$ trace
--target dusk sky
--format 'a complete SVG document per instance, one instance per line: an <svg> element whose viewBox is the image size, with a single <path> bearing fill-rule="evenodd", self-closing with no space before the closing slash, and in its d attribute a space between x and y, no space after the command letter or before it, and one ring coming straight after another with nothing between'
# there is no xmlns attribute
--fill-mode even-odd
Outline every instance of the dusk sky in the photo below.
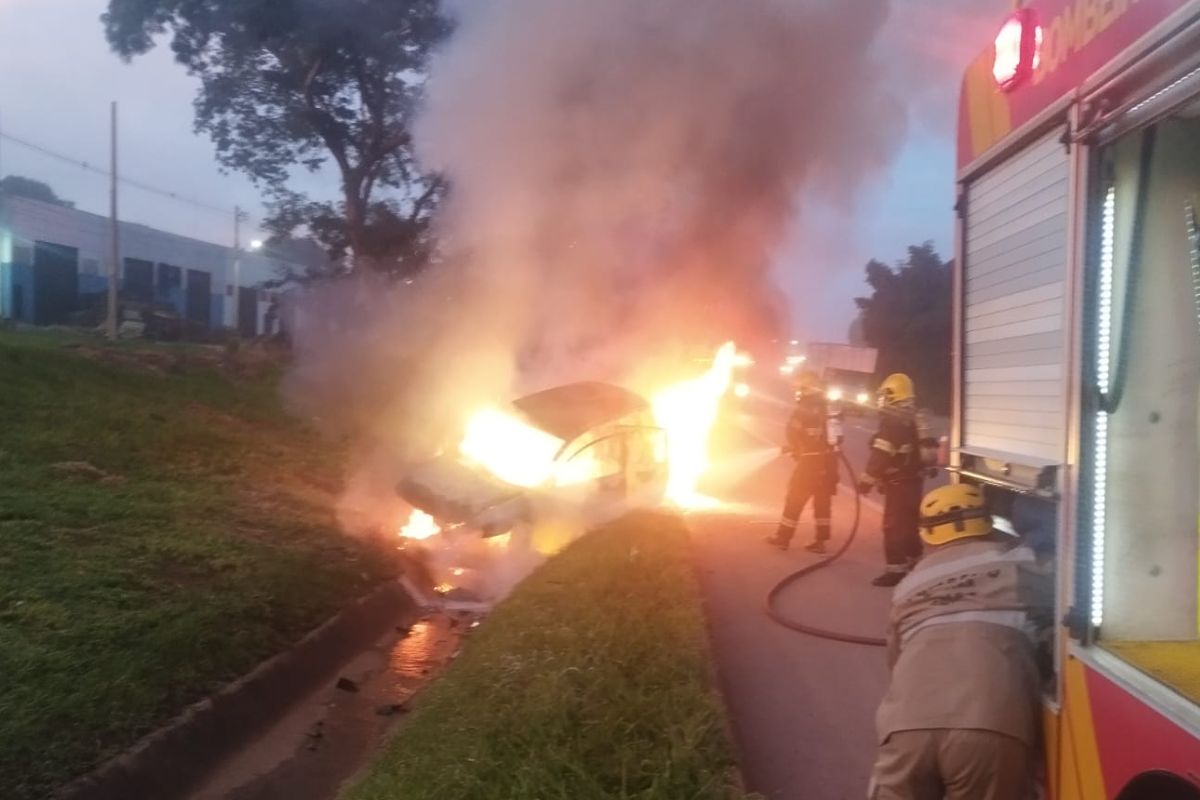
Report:
<svg viewBox="0 0 1200 800"><path fill-rule="evenodd" d="M121 216L126 219L215 242L232 243L234 205L261 217L259 194L246 178L219 172L209 140L192 132L192 102L196 84L162 47L126 65L109 52L99 20L106 0L3 0L0 4L0 28L6 37L0 60L0 130L106 170L107 166L109 102L120 102L122 173L130 178L229 211L221 213L126 187L121 190ZM1010 0L896 0L878 55L896 94L908 107L907 136L898 144L890 169L848 198L802 197L795 231L779 254L776 272L791 301L794 334L804 338L842 340L854 314L853 297L864 292L862 265L872 256L890 262L902 256L906 245L931 239L947 256L951 249L955 109L959 78L967 58L984 47L1011 4ZM85 210L107 214L107 178L30 150L6 139L0 142L0 175L17 174L40 179ZM321 178L305 176L303 188L321 189Z"/></svg>

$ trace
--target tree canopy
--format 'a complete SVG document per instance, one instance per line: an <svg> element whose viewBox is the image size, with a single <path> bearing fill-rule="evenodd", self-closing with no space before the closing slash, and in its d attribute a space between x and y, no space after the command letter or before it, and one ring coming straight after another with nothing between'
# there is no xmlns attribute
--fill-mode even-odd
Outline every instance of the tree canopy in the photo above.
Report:
<svg viewBox="0 0 1200 800"><path fill-rule="evenodd" d="M895 372L906 372L915 381L920 403L938 413L948 413L951 400L952 264L942 260L931 242L907 247L907 257L891 266L873 259L865 266L866 280L873 291L871 296L855 298L860 309L861 333L866 343L878 350L877 369L880 377Z"/></svg>
<svg viewBox="0 0 1200 800"><path fill-rule="evenodd" d="M41 181L18 175L8 175L0 180L0 192L53 204L68 208L75 208L75 203L60 198L51 186Z"/></svg>
<svg viewBox="0 0 1200 800"><path fill-rule="evenodd" d="M444 188L441 180L417 169L410 130L429 53L450 29L433 0L196 0L110 0L103 20L109 45L125 59L149 52L160 37L168 37L175 59L202 82L195 104L195 128L211 137L223 167L242 172L266 190L272 203L268 229L282 239L301 228L321 243L335 260L352 257L351 267L404 275L420 269L430 253L430 219ZM298 167L316 171L332 165L340 181L339 199L311 198L292 189L291 177Z"/></svg>

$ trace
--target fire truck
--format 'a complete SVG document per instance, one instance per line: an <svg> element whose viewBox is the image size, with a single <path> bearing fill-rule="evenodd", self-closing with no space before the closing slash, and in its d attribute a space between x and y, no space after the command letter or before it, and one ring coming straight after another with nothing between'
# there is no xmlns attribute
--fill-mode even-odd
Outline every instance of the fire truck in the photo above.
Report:
<svg viewBox="0 0 1200 800"><path fill-rule="evenodd" d="M1200 3L1195 0L1032 0L999 22L997 36L967 68L960 94L957 167L954 382L951 470L961 479L983 485L998 514L1012 518L1018 531L1035 521L1041 553L1056 567L1058 614L1044 703L1047 794L1064 800L1200 798L1200 235Z"/></svg>

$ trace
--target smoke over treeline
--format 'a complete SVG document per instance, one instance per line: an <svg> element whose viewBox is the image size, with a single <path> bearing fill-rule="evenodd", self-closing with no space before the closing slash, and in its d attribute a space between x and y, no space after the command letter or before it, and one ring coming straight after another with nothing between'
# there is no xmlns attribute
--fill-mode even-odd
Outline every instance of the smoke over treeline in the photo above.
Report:
<svg viewBox="0 0 1200 800"><path fill-rule="evenodd" d="M646 382L647 364L665 363L687 346L770 339L786 326L784 303L768 275L772 255L797 211L795 197L820 193L846 198L865 176L885 165L903 131L903 108L884 92L885 80L871 50L888 13L887 0L453 0L447 9L457 28L431 65L425 109L414 132L423 166L444 173L451 187L439 221L443 260L413 285L339 287L313 305L338 328L318 327L300 337L301 362L292 384L311 410L398 441L441 431L482 399L583 377ZM800 270L828 269L816 263L795 265Z"/></svg>
<svg viewBox="0 0 1200 800"><path fill-rule="evenodd" d="M780 298L767 276L771 255L790 221L798 188L810 181L842 195L889 155L903 112L880 92L880 74L868 51L887 14L884 0L511 0L483 3L455 2L458 30L433 65L427 110L418 123L418 151L426 165L447 175L453 188L442 229L454 253L460 253L465 307L486 309L486 322L530 361L554 363L597 351L644 354L646 341L732 336L746 341L774 333L786 322Z"/></svg>

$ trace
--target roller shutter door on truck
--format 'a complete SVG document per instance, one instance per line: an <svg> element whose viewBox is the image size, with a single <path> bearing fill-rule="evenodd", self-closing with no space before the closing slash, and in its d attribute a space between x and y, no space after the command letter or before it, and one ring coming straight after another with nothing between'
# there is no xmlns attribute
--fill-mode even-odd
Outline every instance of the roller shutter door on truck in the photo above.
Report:
<svg viewBox="0 0 1200 800"><path fill-rule="evenodd" d="M967 185L964 248L962 447L979 455L1012 456L1017 463L1062 463L1064 457L1066 404L1064 316L1067 261L1068 154L1061 141L1062 131L1057 129Z"/></svg>

